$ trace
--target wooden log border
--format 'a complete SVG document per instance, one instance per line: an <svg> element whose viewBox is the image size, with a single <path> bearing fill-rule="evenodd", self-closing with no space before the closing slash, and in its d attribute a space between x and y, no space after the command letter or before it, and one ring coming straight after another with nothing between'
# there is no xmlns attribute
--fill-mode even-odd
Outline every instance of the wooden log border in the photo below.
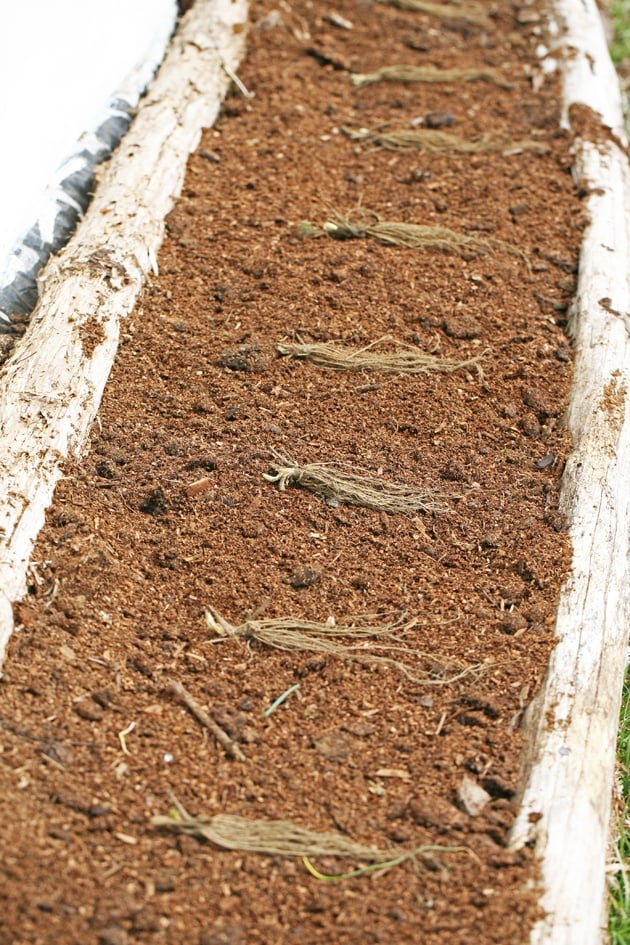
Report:
<svg viewBox="0 0 630 945"><path fill-rule="evenodd" d="M563 499L574 550L572 574L562 591L556 626L557 642L542 689L528 711L519 795L520 811L510 838L513 849L534 843L541 860L541 903L547 914L532 932L531 945L600 945L606 935L605 867L613 781L617 724L630 618L630 251L630 174L625 151L603 132L596 142L584 138L576 144L574 172L589 194L585 201L590 220L583 243L575 311L577 361L568 421L575 445L564 475ZM0 374L0 666L13 625L12 604L24 595L32 551L66 459L81 457L117 348L121 322L132 310L162 241L166 217L182 187L187 157L197 144L203 127L212 125L230 78L243 53L247 0L198 0L183 21L131 129L103 175L97 194L75 238L45 269L40 280L40 299L28 330ZM565 119L573 102L586 103L606 127L623 137L617 80L609 58L601 22L593 0L554 0L553 9L560 30L556 54L563 60Z"/></svg>
<svg viewBox="0 0 630 945"><path fill-rule="evenodd" d="M576 181L584 190L588 223L581 250L577 292L572 319L576 346L575 374L567 420L575 444L564 474L561 503L569 524L573 548L572 572L561 592L556 625L557 643L541 690L528 710L525 722L526 746L521 760L520 809L511 837L512 849L533 843L542 864L541 904L547 915L533 928L530 945L599 945L607 940L607 903L605 875L614 780L617 730L630 624L630 224L630 175L625 145L618 81L609 56L600 16L593 0L557 0L551 5L557 19L563 71L565 122L571 123L571 106L579 103L590 108L589 137L577 127L573 171Z"/></svg>
<svg viewBox="0 0 630 945"><path fill-rule="evenodd" d="M156 256L165 232L165 219L182 187L188 156L197 145L203 128L212 125L244 50L248 0L198 0L182 20L132 126L102 174L96 194L78 230L65 249L48 263L39 280L39 300L27 331L0 372L0 667L13 626L12 604L24 596L32 551L66 459L80 457L97 412L117 349L121 322L130 313L150 271L156 271Z"/></svg>

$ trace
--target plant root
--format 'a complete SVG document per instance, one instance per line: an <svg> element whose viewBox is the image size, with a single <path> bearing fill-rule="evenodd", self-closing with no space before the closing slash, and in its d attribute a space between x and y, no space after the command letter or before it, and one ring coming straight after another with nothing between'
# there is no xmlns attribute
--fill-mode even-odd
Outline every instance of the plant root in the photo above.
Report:
<svg viewBox="0 0 630 945"><path fill-rule="evenodd" d="M365 477L331 464L316 463L300 466L291 460L278 454L279 462L272 463L270 473L263 473L263 478L268 482L276 484L281 492L292 486L299 486L325 499L332 505L351 504L390 514L412 514L419 511L434 512L445 512L449 510L444 500L433 491L426 488L388 482L374 477Z"/></svg>
<svg viewBox="0 0 630 945"><path fill-rule="evenodd" d="M333 370L350 370L413 375L442 373L447 374L466 369L474 368L481 380L485 376L479 362L483 356L460 361L455 359L437 357L410 345L394 351L374 351L373 349L378 342L362 349L352 348L332 343L299 343L279 343L276 348L281 355L306 360L317 366Z"/></svg>
<svg viewBox="0 0 630 945"><path fill-rule="evenodd" d="M406 129L379 132L363 128L355 130L343 126L340 131L353 140L372 145L376 148L393 151L417 150L432 153L499 153L510 155L529 151L545 155L549 150L548 146L530 139L501 142L487 133L473 139L466 139L452 133L430 129Z"/></svg>
<svg viewBox="0 0 630 945"><path fill-rule="evenodd" d="M362 844L337 831L317 832L289 821L279 820L254 820L235 815L219 814L210 818L202 816L196 818L190 815L177 799L173 798L174 808L168 816L159 815L152 818L153 825L208 841L221 849L272 856L301 857L337 857L383 864L383 868L396 865L413 858L440 852L465 852L472 856L472 852L464 847L422 846L399 853L391 849L380 849Z"/></svg>
<svg viewBox="0 0 630 945"><path fill-rule="evenodd" d="M404 637L417 623L416 618L405 622L401 619L382 624L364 622L370 618L346 618L339 624L290 617L247 620L239 626L232 625L213 608L208 606L206 613L206 623L209 629L222 637L253 641L267 647L284 651L298 651L315 653L364 664L377 664L396 671L414 683L422 685L448 685L469 675L478 674L486 668L475 665L462 668L461 664L446 668L442 663L439 673L427 670L420 675L413 672L408 664L390 655L382 655L383 650L401 656L424 657L430 665L435 665L435 655L424 654L404 644ZM351 640L352 644L341 643L335 637L344 637Z"/></svg>
<svg viewBox="0 0 630 945"><path fill-rule="evenodd" d="M355 87L362 87L368 84L384 81L406 83L451 83L481 81L491 83L505 89L512 89L516 86L495 69L470 67L462 69L458 68L444 69L438 67L405 65L393 65L382 67L372 73L351 73L351 80Z"/></svg>
<svg viewBox="0 0 630 945"><path fill-rule="evenodd" d="M518 257L531 274L531 266L525 253L513 244L490 237L481 237L463 233L439 225L426 225L382 220L378 213L359 207L345 215L332 209L331 218L320 229L309 223L303 223L299 230L302 236L318 237L325 235L338 240L369 238L381 244L422 250L433 249L470 259L497 249Z"/></svg>
<svg viewBox="0 0 630 945"><path fill-rule="evenodd" d="M477 3L465 3L460 6L452 3L438 3L427 0L378 0L378 2L397 7L402 10L425 13L436 16L444 20L463 21L485 27L490 26L490 21L484 7Z"/></svg>

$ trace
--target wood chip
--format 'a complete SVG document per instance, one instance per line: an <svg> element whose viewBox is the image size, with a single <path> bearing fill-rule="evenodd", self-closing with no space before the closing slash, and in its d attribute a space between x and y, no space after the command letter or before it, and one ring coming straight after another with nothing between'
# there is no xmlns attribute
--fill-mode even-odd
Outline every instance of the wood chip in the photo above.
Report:
<svg viewBox="0 0 630 945"><path fill-rule="evenodd" d="M382 768L375 773L376 777L385 778L397 778L406 781L411 781L411 773L405 769L389 768Z"/></svg>
<svg viewBox="0 0 630 945"><path fill-rule="evenodd" d="M461 805L468 814L473 817L478 816L491 799L490 794L473 779L466 775L464 775L458 789L458 797Z"/></svg>
<svg viewBox="0 0 630 945"><path fill-rule="evenodd" d="M186 496L189 498L209 490L213 482L207 477L205 477L192 483L186 487L185 492Z"/></svg>

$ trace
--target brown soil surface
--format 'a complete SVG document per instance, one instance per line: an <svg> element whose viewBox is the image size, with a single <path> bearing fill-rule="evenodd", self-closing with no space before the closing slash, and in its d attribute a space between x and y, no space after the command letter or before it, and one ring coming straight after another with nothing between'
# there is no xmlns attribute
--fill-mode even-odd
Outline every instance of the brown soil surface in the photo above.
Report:
<svg viewBox="0 0 630 945"><path fill-rule="evenodd" d="M571 352L563 329L575 279L583 214L570 177L570 137L559 131L559 86L535 65L544 22L534 8L498 3L487 27L348 0L335 8L354 28L335 25L331 7L309 0L253 3L248 57L239 74L254 98L234 94L190 161L184 193L170 217L158 277L147 289L127 327L84 463L66 472L39 543L0 688L0 943L202 944L253 943L524 943L538 911L534 854L507 851L522 738L519 722L546 669L558 591L569 567L570 550L557 504L559 481L570 444L562 423L571 377ZM155 828L150 819L172 808L170 791L194 814L279 818L397 852L427 844L457 848L335 883L317 880L298 859L227 851ZM237 640L217 642L203 618L209 604L235 624L250 616L325 619L377 613L417 618L403 656L416 680L390 667L309 653L290 654ZM298 487L281 491L264 480L275 449L299 461L349 464L374 477L436 490L450 510L399 516L328 502ZM331 208L346 212L360 203L387 219L436 225L518 246L530 263L500 248L469 257L357 241L297 237L301 220L321 226ZM483 355L483 378L472 368L447 375L409 376L333 372L276 355L277 342L303 339L356 345L408 343L459 360ZM506 141L533 138L547 151L444 156L376 150L350 140L340 128L397 128L428 116L466 138L488 132ZM513 88L483 82L352 86L349 73L396 64L496 68ZM247 760L235 761L167 689L168 679L179 681L237 743ZM490 795L480 813L470 814L459 794L466 778ZM358 863L327 857L313 864L327 875L352 870ZM271 715L261 713L295 684L300 686Z"/></svg>

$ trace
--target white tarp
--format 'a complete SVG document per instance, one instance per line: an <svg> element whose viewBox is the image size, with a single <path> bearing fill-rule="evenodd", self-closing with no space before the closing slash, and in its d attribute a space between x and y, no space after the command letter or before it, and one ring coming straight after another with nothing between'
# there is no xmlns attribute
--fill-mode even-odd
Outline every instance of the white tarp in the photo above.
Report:
<svg viewBox="0 0 630 945"><path fill-rule="evenodd" d="M129 114L162 58L176 19L176 0L36 0L4 4L0 16L0 312L11 306L3 305L2 288L14 283L21 272L30 275L36 267L36 254L54 243L60 228L56 224L65 207L67 217L78 216L85 208L76 190L91 180L91 166L104 158L108 147L128 125Z"/></svg>

